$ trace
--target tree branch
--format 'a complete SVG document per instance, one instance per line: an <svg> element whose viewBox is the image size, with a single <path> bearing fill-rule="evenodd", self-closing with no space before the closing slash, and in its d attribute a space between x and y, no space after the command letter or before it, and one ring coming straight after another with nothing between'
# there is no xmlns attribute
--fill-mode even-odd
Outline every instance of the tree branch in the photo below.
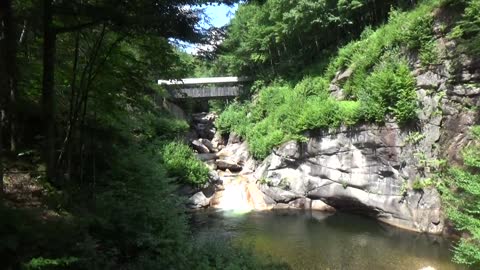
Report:
<svg viewBox="0 0 480 270"><path fill-rule="evenodd" d="M79 31L84 29L90 27L97 25L101 23L101 20L98 20L94 21L77 25L73 26L63 27L56 28L55 31L57 34L61 34L66 33Z"/></svg>

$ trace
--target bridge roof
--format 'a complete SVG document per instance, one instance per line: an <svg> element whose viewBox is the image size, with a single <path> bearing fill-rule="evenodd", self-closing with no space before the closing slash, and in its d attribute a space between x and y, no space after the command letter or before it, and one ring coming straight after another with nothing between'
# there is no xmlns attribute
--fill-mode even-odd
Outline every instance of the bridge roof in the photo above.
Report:
<svg viewBox="0 0 480 270"><path fill-rule="evenodd" d="M186 78L178 80L158 80L158 84L160 85L164 84L165 85L191 85L212 84L216 84L235 83L249 81L250 79L246 77L209 77L207 78Z"/></svg>

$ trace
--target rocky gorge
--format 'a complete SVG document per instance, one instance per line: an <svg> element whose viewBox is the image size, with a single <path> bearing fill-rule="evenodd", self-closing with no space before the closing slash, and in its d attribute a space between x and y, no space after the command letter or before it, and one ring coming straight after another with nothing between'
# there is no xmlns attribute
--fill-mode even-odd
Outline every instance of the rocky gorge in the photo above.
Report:
<svg viewBox="0 0 480 270"><path fill-rule="evenodd" d="M455 53L455 42L438 35L436 41L442 53L440 64L424 68L416 55L409 55L409 64L416 79L419 108L416 122L400 127L393 118L382 125L366 124L332 130L314 130L305 134L307 140L302 142L290 141L278 147L264 160L256 160L248 153L248 144L234 134L224 137L215 130L215 113L194 114L192 118L192 131L189 137L192 146L198 153L198 157L211 168L211 180L209 185L201 190L190 190L189 205L193 208L212 207L229 208L238 203L243 208L258 210L279 209L348 210L371 216L383 222L409 230L438 234L445 232L446 226L441 201L432 176L445 162L458 163L460 149L469 142L468 129L479 120L474 108L480 105L480 60L470 59L467 55ZM338 72L330 87L333 96L342 99L341 81L348 77L350 72L345 70Z"/></svg>

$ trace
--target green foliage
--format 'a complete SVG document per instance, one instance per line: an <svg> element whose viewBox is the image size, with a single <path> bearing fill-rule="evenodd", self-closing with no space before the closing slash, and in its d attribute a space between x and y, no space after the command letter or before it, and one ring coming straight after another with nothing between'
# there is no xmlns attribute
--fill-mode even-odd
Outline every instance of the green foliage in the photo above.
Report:
<svg viewBox="0 0 480 270"><path fill-rule="evenodd" d="M405 196L407 195L408 189L409 188L408 179L404 179L404 180L401 186L400 191L400 195Z"/></svg>
<svg viewBox="0 0 480 270"><path fill-rule="evenodd" d="M429 41L425 43L424 43L419 53L419 58L421 62L424 66L439 64L439 50L435 41Z"/></svg>
<svg viewBox="0 0 480 270"><path fill-rule="evenodd" d="M56 259L48 259L41 257L37 257L39 258L34 258L29 262L25 265L25 268L29 270L53 269L63 269L78 261L78 258L73 257L69 257Z"/></svg>
<svg viewBox="0 0 480 270"><path fill-rule="evenodd" d="M209 107L209 111L212 112L220 113L225 110L226 107L228 103L222 100L210 100L208 101Z"/></svg>
<svg viewBox="0 0 480 270"><path fill-rule="evenodd" d="M462 51L466 53L471 55L476 56L480 55L480 0L469 0L465 1L467 5L464 12L462 19L458 22L456 26L453 30L450 35L451 38L455 38L459 40L462 47Z"/></svg>
<svg viewBox="0 0 480 270"><path fill-rule="evenodd" d="M438 63L438 58L439 52L434 38L433 25L434 21L432 15L426 14L413 19L408 29L405 34L404 39L407 45L408 49L418 51L420 60L423 65L426 66Z"/></svg>
<svg viewBox="0 0 480 270"><path fill-rule="evenodd" d="M2 218L0 222L0 255L3 259L1 265L7 269L22 269L22 267L29 269L65 269L67 265L70 267L76 267L80 262L82 251L80 245L87 236L86 227L82 219L74 217L62 219L54 218L47 216L41 218L36 215L38 210L32 210L12 208L6 204L5 199L0 202L0 215Z"/></svg>
<svg viewBox="0 0 480 270"><path fill-rule="evenodd" d="M366 119L377 122L383 122L386 115L391 114L395 116L398 122L402 124L415 119L417 106L417 98L415 88L415 80L411 74L407 65L402 60L395 57L389 57L376 66L375 70L366 78L359 93L359 98L362 103L362 111Z"/></svg>
<svg viewBox="0 0 480 270"><path fill-rule="evenodd" d="M424 179L417 179L414 181L412 186L413 190L420 191L426 188L430 187L435 186L435 182L430 178L426 178Z"/></svg>
<svg viewBox="0 0 480 270"><path fill-rule="evenodd" d="M246 127L248 123L246 108L247 105L242 105L238 103L233 103L226 108L219 117L216 121L216 126L219 132L223 134L231 132L235 132L241 136L245 136L246 132Z"/></svg>
<svg viewBox="0 0 480 270"><path fill-rule="evenodd" d="M193 185L203 185L208 181L209 171L205 164L195 157L195 155L192 149L186 145L180 142L170 142L163 146L161 151L163 162L168 172L168 175L172 177L177 177L181 182Z"/></svg>
<svg viewBox="0 0 480 270"><path fill-rule="evenodd" d="M129 269L147 269L153 262L158 270L177 264L179 268L186 263L186 257L187 252L186 237L188 230L180 199L171 195L175 190L161 162L161 156L156 145L143 146L145 147L131 146L118 150L111 161L109 168L99 179L102 185L96 199L96 207L92 217L90 226L91 240L84 244L102 246L102 252L91 251L85 255L87 260L83 261L86 269L118 269L118 267Z"/></svg>
<svg viewBox="0 0 480 270"><path fill-rule="evenodd" d="M458 263L467 265L477 269L480 265L480 204L480 180L478 156L480 156L480 137L478 132L480 128L477 126L472 128L473 144L467 146L463 153L465 165L462 167L452 167L442 175L443 181L439 189L442 193L446 207L448 216L454 223L457 229L466 233L455 248L454 261Z"/></svg>
<svg viewBox="0 0 480 270"><path fill-rule="evenodd" d="M386 20L390 7L404 8L412 5L412 1L395 1L389 0L372 3L366 0L344 1L323 1L301 0L297 1L281 0L269 0L265 1L251 1L240 6L228 29L228 35L221 47L218 63L228 73L246 73L250 75L268 75L281 74L296 78L302 77L297 75L306 65L315 67L323 70L323 64L318 65L314 63L322 62L327 51L343 43L359 36L363 29L369 25L378 25Z"/></svg>
<svg viewBox="0 0 480 270"><path fill-rule="evenodd" d="M417 131L409 133L409 135L405 138L405 142L410 144L415 145L417 144L426 137L425 134L421 133Z"/></svg>

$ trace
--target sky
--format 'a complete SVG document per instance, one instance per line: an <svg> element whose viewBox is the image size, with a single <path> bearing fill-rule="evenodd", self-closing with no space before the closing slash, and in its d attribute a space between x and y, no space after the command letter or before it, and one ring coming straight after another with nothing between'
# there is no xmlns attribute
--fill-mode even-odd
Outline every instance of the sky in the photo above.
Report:
<svg viewBox="0 0 480 270"><path fill-rule="evenodd" d="M236 4L232 6L222 5L207 6L203 7L206 15L199 24L199 26L204 28L208 28L209 26L220 27L224 26L229 23L238 7L238 5ZM191 53L195 54L199 47L197 45L186 43L180 43L180 44L187 53ZM205 45L203 45L202 49L205 49Z"/></svg>
<svg viewBox="0 0 480 270"><path fill-rule="evenodd" d="M225 25L228 24L231 19L234 15L235 11L237 10L238 6L236 3L234 6L230 7L226 5L207 6L205 9L205 12L208 17L211 24L216 27L220 27ZM208 20L204 19L201 23L202 26L206 26Z"/></svg>

